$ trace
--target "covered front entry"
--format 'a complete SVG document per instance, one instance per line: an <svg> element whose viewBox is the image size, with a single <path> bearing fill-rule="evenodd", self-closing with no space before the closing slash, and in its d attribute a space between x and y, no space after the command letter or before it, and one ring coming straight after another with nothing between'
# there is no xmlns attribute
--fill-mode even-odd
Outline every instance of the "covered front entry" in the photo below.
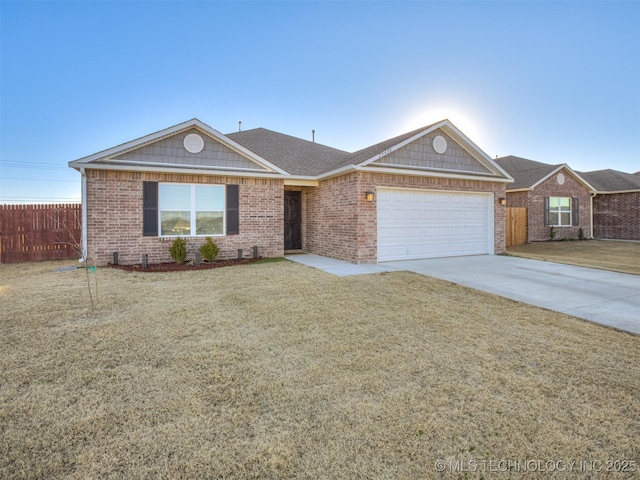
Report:
<svg viewBox="0 0 640 480"><path fill-rule="evenodd" d="M493 209L492 194L379 188L377 196L377 261L387 261L483 254L493 254Z"/></svg>
<svg viewBox="0 0 640 480"><path fill-rule="evenodd" d="M302 248L302 212L301 191L290 191L286 190L284 193L284 250L298 250Z"/></svg>

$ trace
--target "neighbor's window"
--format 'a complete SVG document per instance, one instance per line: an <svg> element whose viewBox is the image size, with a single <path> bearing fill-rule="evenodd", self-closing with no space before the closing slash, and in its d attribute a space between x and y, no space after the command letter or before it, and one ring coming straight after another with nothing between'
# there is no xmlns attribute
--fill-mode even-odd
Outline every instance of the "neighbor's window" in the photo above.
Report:
<svg viewBox="0 0 640 480"><path fill-rule="evenodd" d="M548 224L552 226L572 226L571 215L571 197L548 197Z"/></svg>
<svg viewBox="0 0 640 480"><path fill-rule="evenodd" d="M173 184L159 184L159 210L160 236L173 236L224 235L224 206L225 193L224 186Z"/></svg>

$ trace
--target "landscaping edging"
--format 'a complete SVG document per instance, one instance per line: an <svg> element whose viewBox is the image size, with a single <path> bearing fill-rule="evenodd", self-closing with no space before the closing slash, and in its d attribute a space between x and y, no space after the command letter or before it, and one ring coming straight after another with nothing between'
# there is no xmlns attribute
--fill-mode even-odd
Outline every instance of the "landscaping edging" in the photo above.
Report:
<svg viewBox="0 0 640 480"><path fill-rule="evenodd" d="M248 264L261 260L263 260L261 256L252 258L223 260L212 262L203 262L199 265L192 264L190 261L182 264L171 262L152 264L148 264L146 268L143 268L142 264L121 265L117 265L110 263L107 265L110 267L127 271L146 272L161 272L184 271L201 270Z"/></svg>

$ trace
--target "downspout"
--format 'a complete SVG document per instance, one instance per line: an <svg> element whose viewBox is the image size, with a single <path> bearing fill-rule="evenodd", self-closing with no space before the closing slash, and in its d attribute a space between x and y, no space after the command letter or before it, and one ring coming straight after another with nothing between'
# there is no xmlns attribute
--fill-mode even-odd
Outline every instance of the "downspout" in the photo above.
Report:
<svg viewBox="0 0 640 480"><path fill-rule="evenodd" d="M87 238L87 195L86 176L85 169L81 167L80 171L81 175L81 199L82 219L81 242L81 257L78 261L82 263L86 261L87 255L87 247L88 243Z"/></svg>
<svg viewBox="0 0 640 480"><path fill-rule="evenodd" d="M597 195L597 192L592 192L592 193L590 197L590 239L594 239L593 230L594 221L593 202L594 197Z"/></svg>

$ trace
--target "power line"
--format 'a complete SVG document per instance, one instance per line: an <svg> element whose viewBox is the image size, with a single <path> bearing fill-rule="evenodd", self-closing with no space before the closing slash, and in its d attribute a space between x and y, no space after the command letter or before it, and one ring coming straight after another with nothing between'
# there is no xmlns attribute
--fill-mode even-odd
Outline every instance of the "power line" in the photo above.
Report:
<svg viewBox="0 0 640 480"><path fill-rule="evenodd" d="M79 183L79 180L68 180L46 179L40 179L24 178L2 177L0 177L0 180L10 180L31 181L37 181L58 182L64 182L75 183Z"/></svg>
<svg viewBox="0 0 640 480"><path fill-rule="evenodd" d="M51 197L0 197L0 203L8 201L48 201L63 202L67 202L80 203L80 198L73 198Z"/></svg>

